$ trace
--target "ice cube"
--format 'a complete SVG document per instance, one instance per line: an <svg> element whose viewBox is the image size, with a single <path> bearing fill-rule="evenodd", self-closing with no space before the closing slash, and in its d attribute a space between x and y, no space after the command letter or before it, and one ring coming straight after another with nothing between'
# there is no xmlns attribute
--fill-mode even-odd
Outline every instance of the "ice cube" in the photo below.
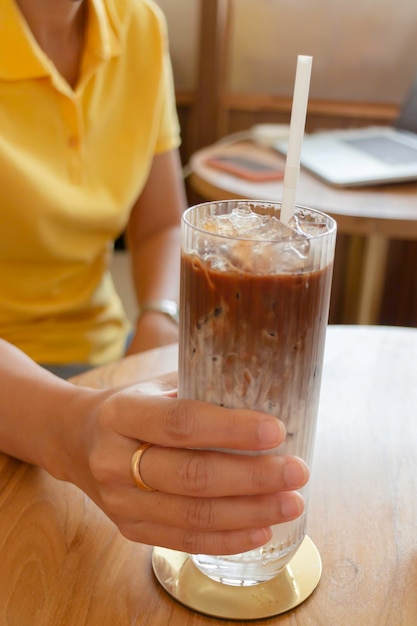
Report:
<svg viewBox="0 0 417 626"><path fill-rule="evenodd" d="M310 250L309 237L326 229L324 218L304 209L294 216L288 225L283 224L275 215L259 207L260 213L256 212L257 204L244 205L234 209L229 213L217 216L213 215L203 221L200 225L208 235L200 240L199 255L206 260L212 268L221 271L253 272L257 274L275 274L283 272L305 271L308 265ZM229 242L226 238L221 246L209 236L211 234L233 238Z"/></svg>
<svg viewBox="0 0 417 626"><path fill-rule="evenodd" d="M313 213L305 209L300 209L298 214L294 214L288 224L294 231L300 234L310 236L310 237L319 235L322 233L327 231L326 216L317 213Z"/></svg>
<svg viewBox="0 0 417 626"><path fill-rule="evenodd" d="M202 221L200 225L205 231L215 234L231 237L238 237L244 239L255 239L261 241L289 239L294 237L294 231L290 228L282 223L278 218L270 214L260 214L252 210L249 205L244 205L234 209L230 213L216 216L212 216Z"/></svg>

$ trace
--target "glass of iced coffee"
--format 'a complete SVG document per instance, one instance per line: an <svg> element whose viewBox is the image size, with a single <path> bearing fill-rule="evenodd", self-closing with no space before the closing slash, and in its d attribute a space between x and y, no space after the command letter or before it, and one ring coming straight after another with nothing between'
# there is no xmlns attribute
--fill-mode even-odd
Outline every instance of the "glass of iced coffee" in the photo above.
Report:
<svg viewBox="0 0 417 626"><path fill-rule="evenodd" d="M298 455L311 465L318 408L325 337L327 324L336 233L336 223L328 215L299 205L287 226L280 222L280 203L248 200L232 200L195 205L184 213L182 227L179 370L179 397L197 399L227 407L259 409L273 415L284 422L287 432L286 441L273 453ZM291 560L305 536L308 486L302 490L306 503L305 513L295 521L276 525L270 542L259 549L231 556L192 555L192 560L201 571L214 580L231 585L247 586L270 580Z"/></svg>

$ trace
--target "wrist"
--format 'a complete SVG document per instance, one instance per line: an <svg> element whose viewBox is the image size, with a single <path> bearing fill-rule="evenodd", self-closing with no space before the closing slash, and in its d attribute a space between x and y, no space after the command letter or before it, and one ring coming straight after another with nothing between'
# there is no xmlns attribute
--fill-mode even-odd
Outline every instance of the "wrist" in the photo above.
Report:
<svg viewBox="0 0 417 626"><path fill-rule="evenodd" d="M42 466L57 479L68 481L78 484L77 477L80 469L84 468L87 455L86 451L91 443L97 415L97 410L109 390L101 390L91 389L70 384L66 391L60 399L62 403L62 410L50 423L48 443L44 451Z"/></svg>

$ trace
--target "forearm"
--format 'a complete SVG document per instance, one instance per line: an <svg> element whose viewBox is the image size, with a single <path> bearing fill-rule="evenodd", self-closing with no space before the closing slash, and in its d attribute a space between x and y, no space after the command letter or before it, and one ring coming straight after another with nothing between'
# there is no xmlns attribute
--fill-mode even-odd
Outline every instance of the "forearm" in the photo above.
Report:
<svg viewBox="0 0 417 626"><path fill-rule="evenodd" d="M180 244L180 227L182 211L187 207L178 151L177 150L158 155L154 159L148 180L140 196L132 209L127 230L127 239L131 255L134 284L139 304L152 300L168 299L178 301L179 288Z"/></svg>
<svg viewBox="0 0 417 626"><path fill-rule="evenodd" d="M98 392L83 388L79 388L66 381L59 379L36 364L19 350L0 339L0 451L30 463L41 466L59 478L69 479L71 463L66 448L66 444L71 445L72 434L79 426L80 418L89 412L93 400Z"/></svg>
<svg viewBox="0 0 417 626"><path fill-rule="evenodd" d="M178 302L179 294L180 259L180 229L181 215L186 206L186 201L180 166L178 150L155 156L148 180L142 193L132 209L127 230L127 238L132 260L133 279L139 306L163 300L170 300ZM175 322L158 309L158 305L147 309L137 322L134 336L128 350L129 354L178 341L178 328Z"/></svg>
<svg viewBox="0 0 417 626"><path fill-rule="evenodd" d="M178 303L179 290L180 244L180 226L175 226L158 232L144 240L138 248L131 250L132 270L134 285L139 304L146 302L164 299L174 300Z"/></svg>

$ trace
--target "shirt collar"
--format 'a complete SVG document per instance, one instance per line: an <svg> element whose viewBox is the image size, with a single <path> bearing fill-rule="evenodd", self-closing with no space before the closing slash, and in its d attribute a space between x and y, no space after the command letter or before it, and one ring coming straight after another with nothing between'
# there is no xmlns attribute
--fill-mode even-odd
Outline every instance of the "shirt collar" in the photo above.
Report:
<svg viewBox="0 0 417 626"><path fill-rule="evenodd" d="M0 0L0 79L13 81L50 76L54 71L52 64L41 49L34 38L26 22L14 0ZM120 54L120 25L114 15L109 9L107 0L88 0L88 19L81 73L81 80L91 74L102 62Z"/></svg>

